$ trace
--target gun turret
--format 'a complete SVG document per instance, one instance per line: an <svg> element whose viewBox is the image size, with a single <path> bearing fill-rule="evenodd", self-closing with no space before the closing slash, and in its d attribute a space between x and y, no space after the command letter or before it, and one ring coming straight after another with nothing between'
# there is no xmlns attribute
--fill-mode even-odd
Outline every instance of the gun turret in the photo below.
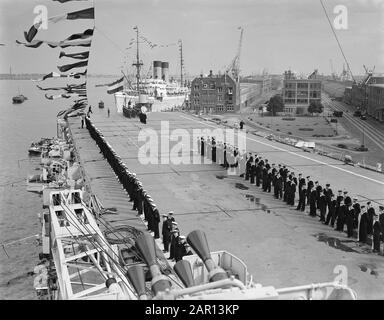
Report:
<svg viewBox="0 0 384 320"><path fill-rule="evenodd" d="M145 278L143 266L135 265L129 268L127 272L127 276L130 282L133 286L135 290L138 295L140 300L147 300L147 297L145 289Z"/></svg>
<svg viewBox="0 0 384 320"><path fill-rule="evenodd" d="M207 241L206 236L204 232L199 230L195 230L190 233L187 237L187 241L203 262L205 265L209 273L209 281L212 282L228 278L226 272L221 268L216 265L211 256Z"/></svg>
<svg viewBox="0 0 384 320"><path fill-rule="evenodd" d="M136 240L135 245L143 257L145 262L148 266L150 270L152 276L151 287L154 294L157 295L157 293L170 289L171 285L170 280L166 276L162 275L159 267L156 260L155 245L154 239L151 235L147 234L141 234Z"/></svg>
<svg viewBox="0 0 384 320"><path fill-rule="evenodd" d="M174 269L176 273L186 287L191 287L195 285L194 282L191 266L189 262L185 260L180 260L174 265Z"/></svg>

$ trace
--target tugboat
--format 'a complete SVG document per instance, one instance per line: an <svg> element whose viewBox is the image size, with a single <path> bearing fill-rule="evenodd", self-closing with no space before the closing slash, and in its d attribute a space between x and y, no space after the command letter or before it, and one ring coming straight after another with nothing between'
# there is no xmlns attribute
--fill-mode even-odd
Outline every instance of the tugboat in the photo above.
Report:
<svg viewBox="0 0 384 320"><path fill-rule="evenodd" d="M28 99L28 98L21 94L18 95L12 98L13 104L19 104L24 102L24 101Z"/></svg>
<svg viewBox="0 0 384 320"><path fill-rule="evenodd" d="M104 102L101 100L98 105L100 109L101 108L104 108Z"/></svg>

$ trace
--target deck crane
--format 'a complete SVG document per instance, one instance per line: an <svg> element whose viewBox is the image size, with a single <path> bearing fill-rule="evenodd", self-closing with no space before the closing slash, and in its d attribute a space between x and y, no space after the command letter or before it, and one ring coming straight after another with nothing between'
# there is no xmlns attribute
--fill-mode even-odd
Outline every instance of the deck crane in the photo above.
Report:
<svg viewBox="0 0 384 320"><path fill-rule="evenodd" d="M240 58L242 45L243 33L244 29L241 27L237 28L240 30L241 30L239 43L237 53L236 55L229 66L227 67L226 72L226 73L231 75L237 82L239 81L240 67Z"/></svg>

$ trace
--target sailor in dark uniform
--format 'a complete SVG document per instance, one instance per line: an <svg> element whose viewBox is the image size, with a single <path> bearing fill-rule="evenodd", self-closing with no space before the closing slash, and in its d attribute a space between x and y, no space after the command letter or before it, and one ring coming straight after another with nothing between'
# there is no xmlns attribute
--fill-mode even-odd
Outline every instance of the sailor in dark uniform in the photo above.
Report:
<svg viewBox="0 0 384 320"><path fill-rule="evenodd" d="M324 191L324 195L325 193L326 200L328 211L329 213L330 208L331 196L333 193L329 183L327 183L325 188Z"/></svg>
<svg viewBox="0 0 384 320"><path fill-rule="evenodd" d="M314 181L310 180L310 176L305 177L307 178L307 204L310 204L310 197L312 190L312 189L314 186L313 182Z"/></svg>
<svg viewBox="0 0 384 320"><path fill-rule="evenodd" d="M380 253L381 227L379 219L379 216L376 214L374 214L373 219L373 229L372 248L373 252L377 252Z"/></svg>
<svg viewBox="0 0 384 320"><path fill-rule="evenodd" d="M345 201L345 216L346 214L345 220L347 227L347 232L348 238L354 237L353 236L353 227L355 216L354 208L353 208L351 199L349 198L351 197L347 197Z"/></svg>
<svg viewBox="0 0 384 320"><path fill-rule="evenodd" d="M301 172L298 176L298 191L300 196L301 191L303 186L306 185L305 179L303 178Z"/></svg>
<svg viewBox="0 0 384 320"><path fill-rule="evenodd" d="M152 217L153 215L152 222L152 230L154 233L154 237L155 239L159 239L160 238L159 231L160 215L158 210L156 206L157 205L152 205Z"/></svg>
<svg viewBox="0 0 384 320"><path fill-rule="evenodd" d="M274 176L277 171L276 166L275 164L274 164L272 164L272 173Z"/></svg>
<svg viewBox="0 0 384 320"><path fill-rule="evenodd" d="M326 221L325 219L327 203L325 192L325 188L322 193L321 191L319 202L320 216L320 222L324 222Z"/></svg>
<svg viewBox="0 0 384 320"><path fill-rule="evenodd" d="M353 206L355 214L354 222L353 227L355 229L357 229L358 225L358 219L360 211L360 204L356 201L358 201L358 199L357 197L353 197Z"/></svg>
<svg viewBox="0 0 384 320"><path fill-rule="evenodd" d="M255 184L256 169L256 165L252 162L250 168L250 182L251 184ZM253 157L252 158L253 160Z"/></svg>
<svg viewBox="0 0 384 320"><path fill-rule="evenodd" d="M263 167L262 174L262 187L263 191L266 191L267 189L267 181L268 169L266 165Z"/></svg>
<svg viewBox="0 0 384 320"><path fill-rule="evenodd" d="M272 171L273 170L269 169L267 175L266 187L266 191L270 193L271 191L271 185L273 176L272 175Z"/></svg>
<svg viewBox="0 0 384 320"><path fill-rule="evenodd" d="M298 183L298 179L295 177L295 173L293 172L291 173L292 179L292 180L295 184L297 187Z"/></svg>
<svg viewBox="0 0 384 320"><path fill-rule="evenodd" d="M302 188L299 194L299 202L297 207L296 210L305 211L306 195L307 190L306 189L306 185L304 184L303 183Z"/></svg>
<svg viewBox="0 0 384 320"><path fill-rule="evenodd" d="M313 217L316 217L316 200L317 194L315 189L311 189L310 196L309 205L310 203L310 211L309 215Z"/></svg>
<svg viewBox="0 0 384 320"><path fill-rule="evenodd" d="M175 246L175 250L174 248L175 254L174 253L175 259L176 262L181 261L184 253L184 244L186 237L184 236L179 236L176 241Z"/></svg>
<svg viewBox="0 0 384 320"><path fill-rule="evenodd" d="M163 214L162 234L164 249L163 251L164 253L169 251L170 236L171 226L171 222L173 222L169 219L167 214Z"/></svg>
<svg viewBox="0 0 384 320"><path fill-rule="evenodd" d="M381 227L381 240L384 241L384 206L379 206L379 220Z"/></svg>
<svg viewBox="0 0 384 320"><path fill-rule="evenodd" d="M200 148L201 152L201 156L204 157L205 153L205 144L204 139L202 136L201 139Z"/></svg>
<svg viewBox="0 0 384 320"><path fill-rule="evenodd" d="M367 231L368 235L372 235L373 233L373 218L375 214L375 211L371 204L371 201L368 201L367 204L367 213L368 223L368 227Z"/></svg>
<svg viewBox="0 0 384 320"><path fill-rule="evenodd" d="M255 169L256 175L256 186L259 187L260 185L260 184L262 177L263 166L262 164L263 162L261 161L263 160L259 161L256 167L256 171Z"/></svg>
<svg viewBox="0 0 384 320"><path fill-rule="evenodd" d="M331 221L331 225L333 228L334 222L336 219L336 206L337 202L335 198L334 194L331 194L331 198L329 203L328 206L328 212L325 223L324 224L328 225Z"/></svg>
<svg viewBox="0 0 384 320"><path fill-rule="evenodd" d="M279 180L280 176L279 173L276 172L274 176L273 177L272 183L273 185L274 192L274 196L277 200L279 197Z"/></svg>
<svg viewBox="0 0 384 320"><path fill-rule="evenodd" d="M319 203L320 197L322 190L322 188L318 181L315 182L316 196L316 208L319 209Z"/></svg>
<svg viewBox="0 0 384 320"><path fill-rule="evenodd" d="M251 153L250 152L247 158L246 167L245 180L249 180L251 172L251 167L253 163L253 157Z"/></svg>
<svg viewBox="0 0 384 320"><path fill-rule="evenodd" d="M283 199L284 202L288 203L288 201L291 185L291 181L290 179L286 179L288 180L286 181L284 190Z"/></svg>
<svg viewBox="0 0 384 320"><path fill-rule="evenodd" d="M291 183L290 200L289 204L292 206L296 205L295 204L295 201L296 187L297 186L295 180L295 178L297 182L297 180L294 176L292 183Z"/></svg>
<svg viewBox="0 0 384 320"><path fill-rule="evenodd" d="M227 145L228 144L224 143L223 150L223 156L224 162L223 164L226 169L227 167L228 169L229 165L227 158Z"/></svg>
<svg viewBox="0 0 384 320"><path fill-rule="evenodd" d="M216 140L213 136L212 141L212 160L215 164L216 162Z"/></svg>
<svg viewBox="0 0 384 320"><path fill-rule="evenodd" d="M357 240L361 243L366 243L367 239L367 229L368 225L367 210L365 206L364 205L359 209L361 209L358 219L358 230L357 235L358 233L358 238Z"/></svg>
<svg viewBox="0 0 384 320"><path fill-rule="evenodd" d="M343 201L339 208L338 215L337 214L336 230L339 231L343 232L344 230L344 225L346 221L348 207L350 202L352 202L350 197L348 196L346 196Z"/></svg>
<svg viewBox="0 0 384 320"><path fill-rule="evenodd" d="M340 210L341 204L344 198L342 194L342 190L338 190L338 195L336 199L335 214L332 216L331 221L331 227L334 227L335 220L338 219L339 212Z"/></svg>
<svg viewBox="0 0 384 320"><path fill-rule="evenodd" d="M179 229L177 228L177 224L176 222L172 222L172 226L170 244L170 255L168 259L172 260L175 259L175 252L176 242L178 239L179 233Z"/></svg>

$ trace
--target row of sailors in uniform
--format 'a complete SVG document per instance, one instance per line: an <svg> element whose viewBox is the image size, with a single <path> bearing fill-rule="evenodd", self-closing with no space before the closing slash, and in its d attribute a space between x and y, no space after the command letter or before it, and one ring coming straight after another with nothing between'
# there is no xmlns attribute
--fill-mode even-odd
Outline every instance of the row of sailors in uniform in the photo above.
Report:
<svg viewBox="0 0 384 320"><path fill-rule="evenodd" d="M380 241L384 239L384 210L383 206L379 206L380 215L377 215L369 200L366 206L360 206L356 197L353 198L353 202L346 191L339 190L337 198L333 193L329 183L324 189L317 180L314 184L308 175L306 180L300 173L296 179L294 172L291 172L283 165L268 164L268 159L264 159L257 155L247 154L244 149L239 152L238 148L222 142L216 142L214 137L205 139L198 137L198 153L203 156L227 168L232 166L235 170L235 173L257 186L262 186L263 191L270 192L273 185L275 199L283 199L288 205L295 206L295 195L297 189L299 196L299 200L296 210L305 211L305 204L310 206L309 215L315 217L318 209L320 212L320 221L326 225L330 224L333 228L336 221L336 230L340 231L344 231L344 225L347 225L347 233L348 237L353 237L354 229L357 229L357 238L359 242L367 243L367 235L372 235L372 248L374 252L380 252Z"/></svg>
<svg viewBox="0 0 384 320"><path fill-rule="evenodd" d="M167 214L163 214L162 235L164 248L163 252L165 253L169 252L170 254L168 259L171 260L177 261L181 260L183 256L188 255L192 255L193 253L189 245L186 240L185 236L180 235L180 231L178 227L178 224L173 216L173 211L171 211Z"/></svg>

